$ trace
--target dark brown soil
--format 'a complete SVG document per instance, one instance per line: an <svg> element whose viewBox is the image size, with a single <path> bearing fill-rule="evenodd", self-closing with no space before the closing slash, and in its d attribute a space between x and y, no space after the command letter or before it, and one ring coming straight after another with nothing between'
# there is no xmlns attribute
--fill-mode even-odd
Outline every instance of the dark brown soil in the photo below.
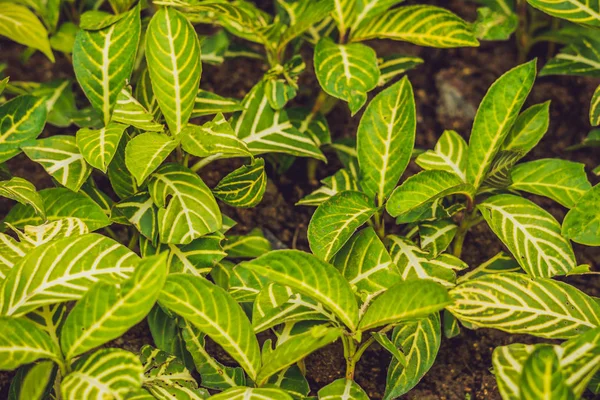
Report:
<svg viewBox="0 0 600 400"><path fill-rule="evenodd" d="M392 54L410 54L422 57L426 63L408 74L414 88L418 113L417 148L432 148L444 129L454 129L468 138L475 110L490 84L500 75L518 63L515 43L512 39L506 42L483 43L480 48L442 50L423 48L399 42L378 41L370 43L380 56ZM491 353L496 346L517 342L533 343L540 340L527 336L516 336L489 329L471 331L464 329L459 337L443 340L436 363L415 389L402 398L416 399L500 399L495 380L491 372ZM527 159L558 157L585 163L589 171L600 163L600 153L587 149L570 152L565 148L580 142L590 129L587 115L591 96L599 80L574 77L542 77L537 80L527 105L552 100L550 129L538 147L528 155ZM293 206L296 201L317 187L307 177L306 160L298 159L284 175L278 176L270 171L267 192L262 203L252 210L224 208L226 214L238 221L237 231L242 233L259 226L289 247L308 250L306 230L313 209ZM259 62L241 59L228 61L220 67L208 66L204 68L201 86L222 95L240 98L258 81L267 68ZM56 65L50 65L42 55L36 54L23 67L12 44L0 40L0 61L8 64L7 74L14 80L49 80L55 77L72 76L69 62L60 57ZM307 377L315 394L318 389L345 374L341 344L336 343L306 358ZM357 367L356 378L372 399L381 399L385 389L386 370L390 357L382 348L374 347L367 351ZM502 245L484 224L480 224L468 235L463 252L465 261L471 266L475 266L502 250ZM338 103L327 117L334 138L349 137L355 134L360 115L351 118L346 104ZM40 167L20 155L8 163L12 174L30 179L39 189L53 185ZM143 322L112 344L135 350L152 341ZM310 107L318 90L318 84L309 70L301 78L302 91L293 102ZM470 3L459 0L418 1L447 7L471 22L475 17L475 7ZM228 161L215 163L201 173L210 187L238 165ZM600 296L600 278L596 276L564 278L590 295ZM600 265L600 249L574 245L579 264L587 263L597 270ZM531 198L561 220L567 210L546 199L531 195ZM318 179L324 178L335 171L340 164L331 157L330 165L321 164L317 169ZM538 56L539 67L547 60L547 47L533 48L532 56ZM0 199L0 218L9 210L11 202ZM0 398L6 393L5 375L0 375ZM310 50L305 52L305 60L310 71L312 64ZM418 168L411 164L406 175L417 172ZM449 102L448 91L460 94ZM598 176L589 175L593 185L599 182ZM70 128L63 133L74 133L76 128Z"/></svg>

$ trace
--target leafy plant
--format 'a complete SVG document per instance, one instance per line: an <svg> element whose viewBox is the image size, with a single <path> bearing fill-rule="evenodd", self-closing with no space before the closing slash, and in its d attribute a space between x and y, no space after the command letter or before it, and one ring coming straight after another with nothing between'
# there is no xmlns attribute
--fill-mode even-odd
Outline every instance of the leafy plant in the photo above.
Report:
<svg viewBox="0 0 600 400"><path fill-rule="evenodd" d="M303 359L337 340L344 348L345 376L318 390L317 397L369 399L355 379L356 365L371 344L390 352L385 399L397 398L411 390L434 364L443 333L450 338L466 328L486 327L566 341L556 345L513 345L496 348L492 362L504 398L575 398L587 388L598 391L600 307L596 299L552 277L591 273L589 266L578 264L570 241L591 246L600 245L599 186L591 186L582 164L555 158L520 162L539 143L549 126L549 101L521 111L536 78L536 61L525 62L498 78L479 105L468 144L457 131L444 131L433 150L415 150L417 110L411 82L401 75L424 60L400 54L379 58L367 40L390 39L436 48L479 46L479 40L505 39L516 28L513 2L485 0L477 21L470 24L446 9L428 5L402 5L402 0L277 0L273 16L247 1L159 0L152 3L110 0L106 6L99 2L0 3L0 34L26 46L24 60L38 49L49 59L71 60L79 88L68 78L45 83L0 80L0 162L9 162L1 169L0 195L17 202L5 215L0 241L0 370L17 370L10 389L10 399L170 399L304 399L311 394ZM232 231L231 209L257 207L267 190L267 170L281 172L297 157L307 158L308 175L334 151L344 166L298 204L317 207L307 228L311 252L274 247L259 228L243 235ZM204 64L220 64L233 57L250 57L264 62L266 72L241 101L200 89ZM484 220L511 254L501 253L472 270L461 258L466 235ZM354 142L332 139L325 115L338 100L346 101L353 116L364 108ZM28 180L10 174L10 167L20 153L45 169L56 186L38 191ZM300 90L306 50L311 51L319 93L310 109L291 105ZM129 352L114 341L145 319L154 344ZM199 175L223 159L240 159L216 185L208 186ZM525 194L544 196L569 209L562 224ZM559 17L567 9L532 0L532 5ZM568 20L593 25L594 13L568 13ZM209 340L228 353L236 365L215 358ZM213 25L214 34L199 37L195 25ZM422 171L403 180L412 158Z"/></svg>

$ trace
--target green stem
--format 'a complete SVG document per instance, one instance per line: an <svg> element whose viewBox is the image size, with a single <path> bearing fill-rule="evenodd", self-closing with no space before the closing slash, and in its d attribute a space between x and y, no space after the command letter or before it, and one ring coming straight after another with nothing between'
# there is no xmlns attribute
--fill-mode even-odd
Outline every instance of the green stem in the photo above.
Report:
<svg viewBox="0 0 600 400"><path fill-rule="evenodd" d="M106 227L104 228L106 232L109 236L110 237L114 240L119 242L120 240L114 231L109 227Z"/></svg>
<svg viewBox="0 0 600 400"><path fill-rule="evenodd" d="M203 158L194 164L191 168L192 171L196 172L198 171L213 161L217 159L218 159L221 154L215 154L210 156Z"/></svg>
<svg viewBox="0 0 600 400"><path fill-rule="evenodd" d="M382 241L385 237L385 222L384 218L383 211L377 211L374 216L375 225L375 229L377 234Z"/></svg>
<svg viewBox="0 0 600 400"><path fill-rule="evenodd" d="M356 364L360 359L369 346L373 344L375 340L373 336L371 336L371 337L361 344L360 345L354 354L354 363ZM394 325L390 324L381 329L378 333L383 334L384 334L393 329Z"/></svg>
<svg viewBox="0 0 600 400"><path fill-rule="evenodd" d="M478 224L483 221L483 217L477 215L477 212L474 208L473 210L466 212L458 228L454 239L453 246L453 255L457 257L461 257L464 241L467 233L470 229Z"/></svg>
<svg viewBox="0 0 600 400"><path fill-rule="evenodd" d="M517 0L517 4L518 26L515 35L516 40L517 44L518 54L518 63L521 64L525 62L530 49L529 36L527 27L528 23L527 18L527 4L526 0Z"/></svg>
<svg viewBox="0 0 600 400"><path fill-rule="evenodd" d="M357 360L355 356L356 352L356 344L354 338L350 336L343 335L342 339L344 347L344 354L346 361L346 373L345 375L346 379L352 380L354 377L355 368Z"/></svg>
<svg viewBox="0 0 600 400"><path fill-rule="evenodd" d="M131 236L131 238L128 244L128 248L133 251L135 247L139 238L139 233L136 229Z"/></svg>

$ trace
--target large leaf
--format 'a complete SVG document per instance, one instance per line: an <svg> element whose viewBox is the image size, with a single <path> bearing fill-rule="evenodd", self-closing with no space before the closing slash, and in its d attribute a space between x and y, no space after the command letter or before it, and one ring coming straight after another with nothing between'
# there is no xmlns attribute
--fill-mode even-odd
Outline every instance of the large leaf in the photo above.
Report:
<svg viewBox="0 0 600 400"><path fill-rule="evenodd" d="M73 50L73 66L78 81L93 107L102 112L104 125L108 125L119 94L126 84L133 69L141 31L140 7L135 7L117 22L99 30L89 31L82 29L77 33Z"/></svg>
<svg viewBox="0 0 600 400"><path fill-rule="evenodd" d="M350 329L354 330L358 323L358 306L351 288L345 279L335 268L310 254L294 250L281 250L268 253L244 264L247 268L261 275L278 284L287 286L300 293L316 300L334 313Z"/></svg>
<svg viewBox="0 0 600 400"><path fill-rule="evenodd" d="M188 122L194 107L194 101L199 86L202 69L200 58L200 47L197 35L193 27L184 15L169 7L160 8L152 18L148 27L146 42L146 54L153 91L170 130L174 135L179 134Z"/></svg>
<svg viewBox="0 0 600 400"><path fill-rule="evenodd" d="M451 130L446 130L436 143L434 150L429 150L419 155L415 161L419 166L425 170L439 170L454 173L464 181L466 181L467 144L463 138L456 132Z"/></svg>
<svg viewBox="0 0 600 400"><path fill-rule="evenodd" d="M6 278L6 276L18 261L25 255L28 250L29 246L25 243L17 241L7 234L0 233L0 282Z"/></svg>
<svg viewBox="0 0 600 400"><path fill-rule="evenodd" d="M377 297L369 306L366 312L360 321L359 329L363 331L379 327L383 325L394 324L422 318L427 316L440 310L452 303L446 288L435 282L428 280L415 279L401 282L393 286Z"/></svg>
<svg viewBox="0 0 600 400"><path fill-rule="evenodd" d="M540 76L557 75L574 75L583 76L600 77L600 55L597 50L600 45L600 40L594 37L577 38L574 43L564 48L553 58L548 61L540 72Z"/></svg>
<svg viewBox="0 0 600 400"><path fill-rule="evenodd" d="M489 226L509 249L524 270L533 277L551 277L557 275L565 275L577 265L571 244L561 235L561 227L552 215L531 201L514 195L504 194L490 197L478 205L478 207Z"/></svg>
<svg viewBox="0 0 600 400"><path fill-rule="evenodd" d="M160 239L162 243L186 244L197 238L220 229L222 222L220 210L210 190L196 173L178 164L166 164L153 174L149 184L150 195L155 203L159 208L158 217Z"/></svg>
<svg viewBox="0 0 600 400"><path fill-rule="evenodd" d="M41 197L46 211L47 220L52 222L71 217L76 218L84 222L90 231L94 231L110 224L110 220L103 211L101 207L90 198L84 194L75 192L65 188L52 188L39 191ZM32 208L21 204L16 204L5 217L4 222L12 225L18 228L22 228L28 225L39 225L43 223L43 219L38 216Z"/></svg>
<svg viewBox="0 0 600 400"><path fill-rule="evenodd" d="M520 383L521 399L526 400L545 399L568 400L573 400L576 398L566 383L565 377L560 367L558 357L551 346L541 346L532 352L524 364Z"/></svg>
<svg viewBox="0 0 600 400"><path fill-rule="evenodd" d="M481 327L489 327L512 333L524 333L547 338L558 338L567 339L578 335L587 330L600 326L600 305L595 300L569 285L549 279L528 277L527 275L516 273L504 273L488 275L460 284L449 292L455 303L447 308L460 320Z"/></svg>
<svg viewBox="0 0 600 400"><path fill-rule="evenodd" d="M219 183L212 191L215 196L224 202L232 206L240 208L247 207L253 207L259 204L263 197L267 183L267 177L264 168L264 159L258 158L250 165L245 165L235 170L223 178Z"/></svg>
<svg viewBox="0 0 600 400"><path fill-rule="evenodd" d="M161 255L143 259L137 264L131 278L117 285L108 283L100 282L95 285L82 297L69 314L61 330L61 348L66 358L70 359L120 336L144 318L148 313L156 301L167 276L166 259L167 253Z"/></svg>
<svg viewBox="0 0 600 400"><path fill-rule="evenodd" d="M356 9L356 17L353 22L352 29L356 29L363 21L368 21L374 17L380 16L388 9L399 3L403 2L405 0L357 0Z"/></svg>
<svg viewBox="0 0 600 400"><path fill-rule="evenodd" d="M376 198L379 205L381 206L395 187L408 164L414 146L416 126L416 112L412 87L408 79L404 78L399 82L391 86L380 93L371 101L361 119L357 133L357 142L358 160L360 168L360 182L362 190L371 197Z"/></svg>
<svg viewBox="0 0 600 400"><path fill-rule="evenodd" d="M55 61L48 38L48 32L44 26L32 11L23 5L13 3L13 2L0 3L0 35L5 36L16 42L41 51L53 62Z"/></svg>
<svg viewBox="0 0 600 400"><path fill-rule="evenodd" d="M326 159L310 137L295 128L284 110L277 110L272 109L265 94L265 83L262 81L253 87L243 101L244 110L234 115L232 122L237 137L245 142L252 154L259 154L271 152L291 154L296 156L316 158L325 161Z"/></svg>
<svg viewBox="0 0 600 400"><path fill-rule="evenodd" d="M46 121L47 111L44 98L38 98L28 95L21 95L1 105L0 106L0 162L3 162L20 153L20 145L36 138L42 131Z"/></svg>
<svg viewBox="0 0 600 400"><path fill-rule="evenodd" d="M237 388L232 388L218 394L212 396L210 400L293 400L292 396L287 393L283 390L276 388L249 388L239 387Z"/></svg>
<svg viewBox="0 0 600 400"><path fill-rule="evenodd" d="M6 181L0 181L0 196L15 200L21 204L31 206L41 218L45 218L45 208L41 197L33 184L22 178L14 177Z"/></svg>
<svg viewBox="0 0 600 400"><path fill-rule="evenodd" d="M340 250L333 259L332 263L356 290L359 293L363 292L370 294L378 293L399 282L401 278L396 267L382 242L377 236L373 228L369 227L355 234Z"/></svg>
<svg viewBox="0 0 600 400"><path fill-rule="evenodd" d="M600 208L600 183L588 191L567 214L563 222L562 233L565 237L575 242L591 246L600 246L600 215L598 211Z"/></svg>
<svg viewBox="0 0 600 400"><path fill-rule="evenodd" d="M134 354L121 349L106 348L98 351L77 361L72 371L64 377L60 387L62 398L68 400L75 400L88 399L92 400L111 399L124 399L128 393L141 387L143 370L140 360Z"/></svg>
<svg viewBox="0 0 600 400"><path fill-rule="evenodd" d="M88 289L99 280L112 281L119 281L131 274L138 258L135 254L125 247L106 237L96 234L88 234L51 241L30 251L28 255L16 264L6 278L1 290L1 313L5 315L20 316L43 305L80 299Z"/></svg>
<svg viewBox="0 0 600 400"><path fill-rule="evenodd" d="M252 379L256 379L257 374L261 363L258 342L253 332L250 322L240 307L230 295L219 287L200 277L184 274L172 274L168 278L164 288L159 298L160 303L170 310L176 313L194 325L221 346L240 364Z"/></svg>
<svg viewBox="0 0 600 400"><path fill-rule="evenodd" d="M257 384L262 385L274 374L288 366L300 361L317 350L333 342L339 338L342 332L339 328L332 328L321 325L316 325L305 332L295 335L279 345L265 357L262 367L257 377Z"/></svg>
<svg viewBox="0 0 600 400"><path fill-rule="evenodd" d="M11 386L8 396L8 400L23 400L27 399L36 400L44 399L50 390L49 383L54 376L55 364L51 361L43 361L35 364L29 368L25 368L19 369L11 382Z"/></svg>
<svg viewBox="0 0 600 400"><path fill-rule="evenodd" d="M115 155L123 134L127 126L119 123L111 123L108 125L98 130L83 128L78 131L76 135L76 140L77 146L86 161L92 166L106 173L108 166Z"/></svg>
<svg viewBox="0 0 600 400"><path fill-rule="evenodd" d="M384 399L389 400L394 399L411 390L421 379L433 364L440 346L441 338L441 326L439 313L434 313L428 317L417 321L403 324L395 328L392 335L392 342L405 354L406 360L406 365L404 365L395 358L392 358L387 373L386 389Z"/></svg>
<svg viewBox="0 0 600 400"><path fill-rule="evenodd" d="M548 197L552 199L564 206L568 208L574 207L585 193L592 188L587 178L584 164L558 159L542 159L520 164L515 167L511 170L511 177L512 183L509 188Z"/></svg>
<svg viewBox="0 0 600 400"><path fill-rule="evenodd" d="M413 222L421 220L423 216L427 216L430 209L435 202L447 196L459 194L466 197L468 202L472 202L475 193L475 189L472 185L464 183L463 180L453 173L440 170L426 170L412 176L404 181L403 184L396 188L391 195L386 205L386 209L390 215L398 218L398 222Z"/></svg>
<svg viewBox="0 0 600 400"><path fill-rule="evenodd" d="M527 0L529 4L555 17L566 19L573 22L598 26L600 23L600 3L594 0Z"/></svg>
<svg viewBox="0 0 600 400"><path fill-rule="evenodd" d="M332 96L347 101L353 115L363 106L367 99L367 93L376 87L380 76L376 54L371 48L362 44L351 44L347 45L335 44L330 38L325 38L319 41L315 48L314 61L315 73L323 90Z"/></svg>
<svg viewBox="0 0 600 400"><path fill-rule="evenodd" d="M69 217L35 226L28 225L24 227L23 232L15 231L19 237L22 244L26 244L29 246L37 247L45 243L62 238L75 236L89 233L89 230L83 221L77 218Z"/></svg>
<svg viewBox="0 0 600 400"><path fill-rule="evenodd" d="M179 144L169 136L163 133L145 132L135 137L127 143L125 150L125 163L129 171L136 180L138 185L142 185L146 178L155 171L176 147Z"/></svg>
<svg viewBox="0 0 600 400"><path fill-rule="evenodd" d="M333 257L350 238L356 229L362 225L378 210L372 206L371 201L368 196L360 192L354 191L345 191L337 194L322 203L317 209L313 215L309 224L308 231L308 238L311 249L315 255L327 261Z"/></svg>
<svg viewBox="0 0 600 400"><path fill-rule="evenodd" d="M491 166L495 156L501 148L506 137L509 133L527 96L530 91L534 81L536 72L536 62L535 60L514 68L503 75L492 84L481 103L476 114L469 143L467 166L467 181L477 188L482 184Z"/></svg>
<svg viewBox="0 0 600 400"><path fill-rule="evenodd" d="M320 389L318 393L319 399L330 400L369 400L369 398L365 391L352 379L348 379L340 378Z"/></svg>
<svg viewBox="0 0 600 400"><path fill-rule="evenodd" d="M0 322L2 325L2 330L0 330L0 370L13 370L22 365L31 363L39 359L50 359L58 362L61 358L59 349L56 343L52 341L49 335L32 322L22 318L0 317Z"/></svg>
<svg viewBox="0 0 600 400"><path fill-rule="evenodd" d="M454 14L447 10L437 7L425 5L400 7L388 12L384 16L372 18L352 33L351 41L361 41L376 38L399 40L413 43L418 45L444 48L478 46L479 44L469 24Z"/></svg>

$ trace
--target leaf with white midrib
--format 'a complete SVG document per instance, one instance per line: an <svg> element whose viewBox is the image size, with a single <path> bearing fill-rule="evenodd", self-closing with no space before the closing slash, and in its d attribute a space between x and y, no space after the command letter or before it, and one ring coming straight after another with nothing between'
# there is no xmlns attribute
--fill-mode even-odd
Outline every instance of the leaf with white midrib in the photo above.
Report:
<svg viewBox="0 0 600 400"><path fill-rule="evenodd" d="M454 173L466 182L466 167L468 146L464 139L456 132L452 130L446 130L438 140L435 146L434 150L429 150L419 155L415 161L419 166L425 170L441 170Z"/></svg>
<svg viewBox="0 0 600 400"><path fill-rule="evenodd" d="M600 46L600 40L594 37L578 38L571 44L563 49L553 58L546 63L540 72L540 76L557 75L574 75L583 76L600 77L600 52L597 50Z"/></svg>
<svg viewBox="0 0 600 400"><path fill-rule="evenodd" d="M110 123L110 124L98 130L83 128L78 131L76 135L76 140L77 146L85 159L90 165L105 172L117 151L118 146L122 136L127 126L119 123Z"/></svg>
<svg viewBox="0 0 600 400"><path fill-rule="evenodd" d="M32 11L31 11L24 5L31 5L38 6L38 2L23 2L23 5L11 2L12 3L0 3L0 35L7 37L16 42L31 48L37 49L44 53L53 64L55 60L48 38L48 32L44 26ZM39 7L45 9L53 6L40 2Z"/></svg>
<svg viewBox="0 0 600 400"><path fill-rule="evenodd" d="M38 359L50 359L60 363L61 358L60 351L56 343L52 341L49 335L32 322L22 318L16 318L1 316L0 321L2 328L0 332L0 370L13 370L22 365L31 363Z"/></svg>
<svg viewBox="0 0 600 400"><path fill-rule="evenodd" d="M508 248L525 271L533 277L551 277L557 275L565 275L577 265L571 244L561 235L561 229L559 224L552 215L534 203L518 196L506 194L490 197L477 206L488 224L496 234Z"/></svg>
<svg viewBox="0 0 600 400"><path fill-rule="evenodd" d="M600 86L598 86L595 91L592 98L590 105L590 109L589 114L590 123L592 126L596 126L600 125Z"/></svg>
<svg viewBox="0 0 600 400"><path fill-rule="evenodd" d="M530 5L543 11L555 17L563 18L576 23L593 25L597 26L600 25L600 3L596 0L527 0Z"/></svg>
<svg viewBox="0 0 600 400"><path fill-rule="evenodd" d="M525 362L523 367L522 375L520 380L521 392L521 400L528 400L547 399L560 400L575 400L575 396L567 385L565 377L560 367L558 357L553 348L549 345L542 345L535 349Z"/></svg>
<svg viewBox="0 0 600 400"><path fill-rule="evenodd" d="M369 398L365 391L352 379L348 379L340 378L320 389L318 393L320 400L337 400L341 399L348 400L369 400Z"/></svg>
<svg viewBox="0 0 600 400"><path fill-rule="evenodd" d="M0 181L0 196L14 200L22 204L31 206L41 218L45 218L45 208L41 197L33 184L22 178L14 177L6 181Z"/></svg>
<svg viewBox="0 0 600 400"><path fill-rule="evenodd" d="M5 161L20 153L20 145L26 143L30 140L35 139L42 131L45 125L47 115L47 111L44 98L39 98L28 95L23 95L14 98L0 106L0 162Z"/></svg>
<svg viewBox="0 0 600 400"><path fill-rule="evenodd" d="M146 132L135 137L128 142L125 149L125 163L129 171L136 180L137 184L141 186L147 177L151 175L165 160L177 146L178 142L171 137L164 133Z"/></svg>
<svg viewBox="0 0 600 400"><path fill-rule="evenodd" d="M118 95L116 104L111 121L133 126L143 131L155 131L159 132L164 129L163 125L156 122L153 115L139 102L132 96L131 89L125 86Z"/></svg>
<svg viewBox="0 0 600 400"><path fill-rule="evenodd" d="M488 327L511 333L524 333L540 337L566 339L578 336L585 331L600 326L600 305L591 297L567 284L545 278L532 278L520 273L502 273L489 275L462 283L449 292L455 303L447 308L459 319L479 327Z"/></svg>
<svg viewBox="0 0 600 400"><path fill-rule="evenodd" d="M245 165L235 170L223 178L216 187L212 189L213 194L222 201L232 206L240 208L254 207L259 204L263 197L267 183L267 177L264 168L264 159L258 158L250 165Z"/></svg>

